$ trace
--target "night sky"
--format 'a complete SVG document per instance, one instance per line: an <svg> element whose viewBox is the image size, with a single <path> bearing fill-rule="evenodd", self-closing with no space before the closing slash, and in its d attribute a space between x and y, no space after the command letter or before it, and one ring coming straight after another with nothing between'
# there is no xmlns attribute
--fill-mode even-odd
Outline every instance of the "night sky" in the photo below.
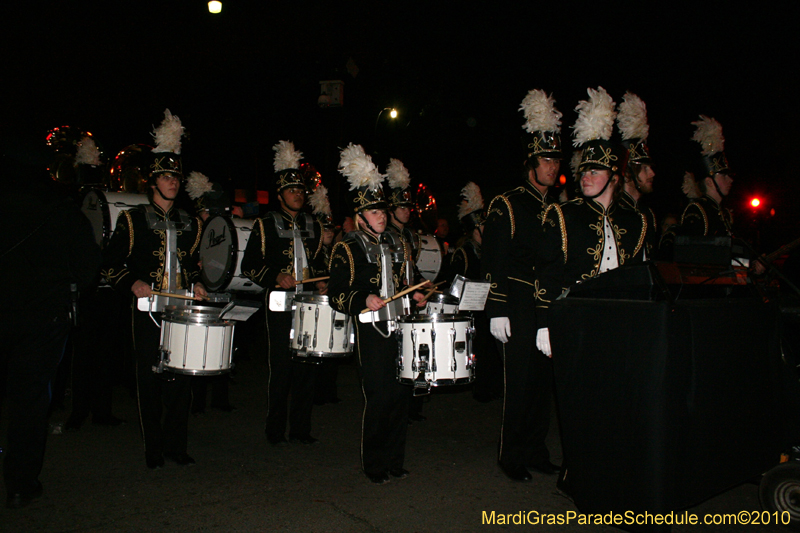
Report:
<svg viewBox="0 0 800 533"><path fill-rule="evenodd" d="M737 175L731 205L740 208L751 193L762 193L777 216L764 223L782 227L790 238L797 236L796 173L791 157L800 142L797 61L800 43L797 31L798 2L755 2L736 9L731 2L563 2L546 8L542 2L489 3L395 2L223 1L223 14L209 15L205 2L109 2L33 2L4 11L0 25L3 104L0 113L1 128L43 142L48 129L66 124L91 131L108 157L132 143L152 143L148 133L161 121L165 107L180 117L189 134L183 148L185 171L197 170L230 187L250 188L272 181L272 144L289 139L322 174L337 210L337 192L344 187L336 168L339 149L351 142L363 145L383 170L390 156L403 160L413 180L431 187L444 214L453 215L459 189L469 180L477 181L487 198L520 182L522 116L518 106L529 89L540 88L552 93L564 117L562 133L567 147L578 101L587 97L585 88L603 86L619 104L626 89L638 94L648 105L651 153L656 168L656 204L662 212L680 210L682 173L699 165L699 146L690 140L698 114L714 117L723 125L728 158ZM319 109L320 80L344 80L344 107ZM378 113L385 107L397 107L401 115L395 122Z"/></svg>

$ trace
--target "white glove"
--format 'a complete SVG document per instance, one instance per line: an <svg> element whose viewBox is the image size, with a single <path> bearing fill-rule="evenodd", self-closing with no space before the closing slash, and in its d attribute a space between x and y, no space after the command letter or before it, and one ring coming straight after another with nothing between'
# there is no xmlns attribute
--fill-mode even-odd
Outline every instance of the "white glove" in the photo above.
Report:
<svg viewBox="0 0 800 533"><path fill-rule="evenodd" d="M497 317L495 318L491 318L490 323L490 330L492 335L498 340L503 343L507 343L508 339L511 335L510 325L510 321L508 317Z"/></svg>
<svg viewBox="0 0 800 533"><path fill-rule="evenodd" d="M536 343L536 347L548 357L552 357L552 352L550 343L549 332L549 328L540 328L537 332Z"/></svg>

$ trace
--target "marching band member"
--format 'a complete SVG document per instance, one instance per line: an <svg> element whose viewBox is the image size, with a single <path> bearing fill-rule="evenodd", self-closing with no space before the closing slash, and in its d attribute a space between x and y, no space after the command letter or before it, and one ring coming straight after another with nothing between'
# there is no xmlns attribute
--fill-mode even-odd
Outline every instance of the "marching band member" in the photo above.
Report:
<svg viewBox="0 0 800 533"><path fill-rule="evenodd" d="M287 292L289 296L304 290L325 289L326 283L301 283L306 279L311 279L322 269L320 265L323 229L319 221L303 211L306 201L306 186L299 163L303 153L295 150L293 142L281 141L272 148L276 152L274 163L277 179L276 183L280 210L267 213L263 218L256 220L243 257L241 270L244 275L265 289L267 303L273 290ZM311 414L313 405L315 365L293 360L289 348L292 314L288 311L275 311L267 309L267 317L269 374L266 431L267 440L274 446L286 445L287 420L289 427L289 440L305 444L313 444L319 441L311 435Z"/></svg>
<svg viewBox="0 0 800 533"><path fill-rule="evenodd" d="M543 238L537 255L536 318L538 327L536 345L547 357L552 355L547 320L549 306L568 286L626 264L643 260L644 243L647 227L647 219L643 213L620 208L617 198L622 187L622 180L618 154L610 141L615 116L614 103L603 87L596 90L588 89L590 101L581 101L576 109L580 113L575 126L575 146L583 148L579 168L581 196L562 205L554 204L547 209L542 222Z"/></svg>
<svg viewBox="0 0 800 533"><path fill-rule="evenodd" d="M451 282L457 274L469 279L480 280L481 266L481 251L484 222L484 203L479 186L473 182L469 182L461 191L462 200L457 213L465 235L460 239L457 247L450 257L450 266L448 278ZM475 321L476 335L474 340L477 363L475 379L473 383L473 397L479 401L486 402L502 396L502 363L491 336L488 318L485 311L473 312Z"/></svg>
<svg viewBox="0 0 800 533"><path fill-rule="evenodd" d="M412 211L414 205L410 185L410 174L401 161L390 157L390 162L387 168L387 181L389 195L387 199L389 206L389 229L397 233L407 242L411 249L412 256L416 257L417 252L421 246L419 236L410 226Z"/></svg>
<svg viewBox="0 0 800 533"><path fill-rule="evenodd" d="M552 463L545 441L549 429L552 400L553 378L551 361L535 348L536 315L533 303L536 292L536 272L535 255L541 239L541 223L545 210L557 199L549 194L549 188L555 185L562 157L560 134L561 114L554 106L554 100L541 90L531 90L521 104L527 121L524 125L524 184L493 199L488 208L484 233L481 267L484 278L492 283L486 307L492 335L498 340L498 350L504 359L505 395L498 458L499 467L513 481L528 481L533 479L527 467L551 476L559 471L559 466Z"/></svg>
<svg viewBox="0 0 800 533"><path fill-rule="evenodd" d="M396 234L387 230L387 204L381 184L383 177L361 146L351 144L341 153L340 172L348 178L357 230L335 245L329 266L330 274L329 294L332 307L357 318L365 308L374 313L372 324L362 323L356 318L356 346L365 404L362 427L361 454L363 471L371 482L378 484L389 483L390 477L403 478L408 475L404 462L409 403L413 388L399 383L396 378L397 341L392 337L387 321L403 313L401 299L387 303L383 301L399 291L405 277L410 255L409 246ZM424 297L420 292L412 297L419 302Z"/></svg>
<svg viewBox="0 0 800 533"><path fill-rule="evenodd" d="M701 144L704 166L707 174L697 183L703 196L690 202L682 214L680 234L702 236L731 236L731 212L721 206L723 199L729 195L733 181L732 174L724 151L724 139L721 125L715 119L700 115L700 121L691 122L697 128L692 139Z"/></svg>
<svg viewBox="0 0 800 533"><path fill-rule="evenodd" d="M623 186L619 196L620 208L642 212L647 220L647 234L645 240L645 259L652 259L659 239L657 220L653 209L647 205L644 195L652 193L655 174L652 166L652 162L646 142L649 131L645 103L636 95L627 91L618 107L617 123L622 136L622 140L625 151L623 170Z"/></svg>
<svg viewBox="0 0 800 533"><path fill-rule="evenodd" d="M179 119L167 110L161 126L153 133L156 142L148 175L150 204L121 212L114 233L104 252L104 276L115 289L133 293L137 299L152 296L151 284L157 290L173 293L177 290L189 288L194 281L193 291L196 296L206 297L206 290L199 281L198 246L202 232L202 222L173 206L180 191L183 175L180 155L181 139L184 129ZM154 469L163 466L165 458L182 466L196 463L187 453L188 421L191 398L190 382L191 376L171 373L168 377L154 373L153 368L158 362L160 331L147 312L133 310L133 332L137 371L137 391L147 467ZM165 407L166 416L162 426L162 411Z"/></svg>

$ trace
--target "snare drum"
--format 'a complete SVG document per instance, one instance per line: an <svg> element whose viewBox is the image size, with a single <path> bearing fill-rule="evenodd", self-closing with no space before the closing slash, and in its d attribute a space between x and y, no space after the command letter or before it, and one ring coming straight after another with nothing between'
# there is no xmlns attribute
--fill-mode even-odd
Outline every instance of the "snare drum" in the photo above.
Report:
<svg viewBox="0 0 800 533"><path fill-rule="evenodd" d="M398 318L396 334L399 339L397 365L399 382L421 388L471 383L474 379L474 355L472 349L474 330L473 320L470 316L437 314L435 315L413 315Z"/></svg>
<svg viewBox="0 0 800 533"><path fill-rule="evenodd" d="M88 218L92 226L97 244L102 248L107 244L115 229L118 217L121 211L133 208L139 205L150 203L146 195L120 192L106 192L96 189L92 189L87 192L82 201L81 210Z"/></svg>
<svg viewBox="0 0 800 533"><path fill-rule="evenodd" d="M181 374L200 375L214 375L227 372L233 367L232 354L234 323L219 319L220 308L197 306L167 306L162 314L161 339L162 369Z"/></svg>
<svg viewBox="0 0 800 533"><path fill-rule="evenodd" d="M209 291L235 290L249 292L259 292L262 288L241 274L241 262L254 224L253 220L234 218L223 216L216 216L207 220L201 239L199 254L202 265L201 274L201 280Z"/></svg>
<svg viewBox="0 0 800 533"><path fill-rule="evenodd" d="M291 332L290 337L290 349L296 359L307 360L317 358L327 358L344 357L353 352L354 337L353 319L348 315L339 312L330 307L327 295L305 294L301 293L295 297Z"/></svg>
<svg viewBox="0 0 800 533"><path fill-rule="evenodd" d="M421 275L427 280L432 281L436 279L441 269L443 258L443 253L441 247L436 239L433 235L419 235L419 241L420 247L417 251L416 258L416 265Z"/></svg>
<svg viewBox="0 0 800 533"><path fill-rule="evenodd" d="M436 314L457 314L458 310L459 300L455 297L448 294L440 293L432 295L428 300L427 304L421 314L431 315Z"/></svg>

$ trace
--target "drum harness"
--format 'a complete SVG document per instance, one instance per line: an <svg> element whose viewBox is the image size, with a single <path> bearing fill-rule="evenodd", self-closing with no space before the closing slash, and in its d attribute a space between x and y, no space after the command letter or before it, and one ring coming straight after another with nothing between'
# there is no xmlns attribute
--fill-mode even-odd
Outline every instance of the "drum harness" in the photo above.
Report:
<svg viewBox="0 0 800 533"><path fill-rule="evenodd" d="M296 281L301 281L309 278L309 267L305 251L303 239L312 238L316 237L312 216L304 212L301 217L297 217L291 229L284 229L281 215L277 212L270 212L266 214L273 219L275 228L280 238L292 239L293 245L293 268L294 276ZM301 293L303 284L300 283L295 286L295 294ZM300 228L300 220L302 220L303 229ZM302 279L298 280L298 274L302 276Z"/></svg>
<svg viewBox="0 0 800 533"><path fill-rule="evenodd" d="M391 277L393 273L392 264L395 262L400 263L404 261L404 256L402 242L397 242L399 237L394 232L386 231L381 234L379 240L389 240L389 243L381 242L376 244L370 243L365 233L361 232L353 232L357 238L357 242L365 253L368 263L380 264L381 280L380 294L382 298L391 298L395 293L394 283ZM387 326L386 334L379 328L375 321L377 315L380 321L393 321L398 315L395 301L391 303L380 310L371 312L371 320L373 327L382 337L389 338L394 329L391 324ZM400 300L396 301L401 304Z"/></svg>

